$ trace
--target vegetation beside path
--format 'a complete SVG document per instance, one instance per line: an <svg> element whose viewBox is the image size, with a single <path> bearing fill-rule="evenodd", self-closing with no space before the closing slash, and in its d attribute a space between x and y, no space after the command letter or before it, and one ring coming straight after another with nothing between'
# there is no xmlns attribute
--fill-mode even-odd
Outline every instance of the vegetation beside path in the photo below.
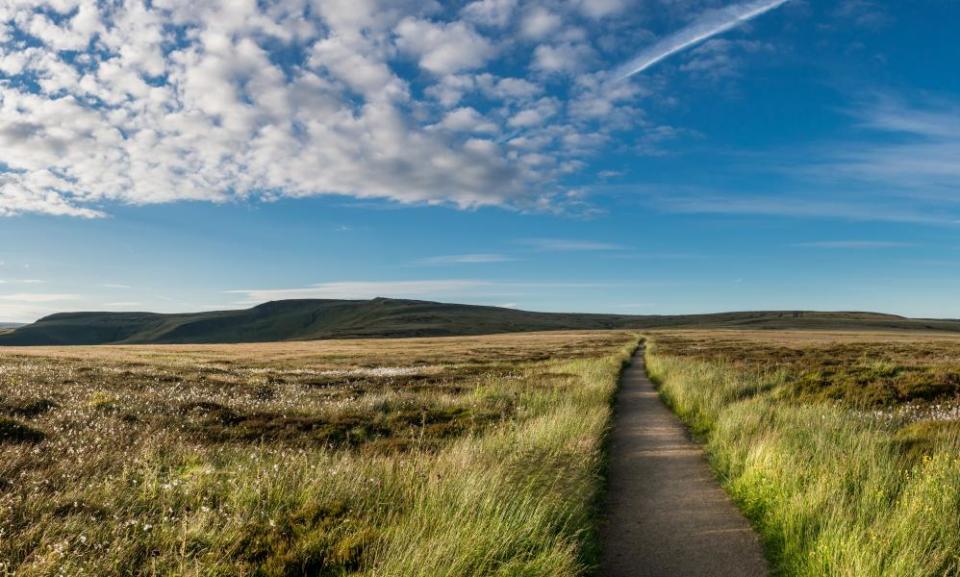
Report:
<svg viewBox="0 0 960 577"><path fill-rule="evenodd" d="M960 574L960 426L957 419L957 394L960 383L960 340L929 337L888 337L881 335L774 335L700 332L657 335L647 350L647 367L665 399L704 441L712 463L723 483L761 533L777 573L789 576L845 576L936 577Z"/></svg>
<svg viewBox="0 0 960 577"><path fill-rule="evenodd" d="M602 483L602 445L621 368L637 345L634 334L605 332L532 334L466 338L288 343L269 345L100 347L3 350L0 354L0 575L324 576L584 576L596 562L596 507Z"/></svg>

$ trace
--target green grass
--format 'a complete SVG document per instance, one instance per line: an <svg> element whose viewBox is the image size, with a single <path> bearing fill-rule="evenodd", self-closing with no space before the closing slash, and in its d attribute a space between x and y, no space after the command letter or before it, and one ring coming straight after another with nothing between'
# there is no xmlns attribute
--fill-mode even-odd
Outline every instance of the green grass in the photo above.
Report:
<svg viewBox="0 0 960 577"><path fill-rule="evenodd" d="M0 440L0 575L342 576L583 576L596 563L596 506L602 486L602 440L610 419L610 404L623 363L636 345L636 336L624 333L553 334L453 339L336 342L249 346L50 349L0 353L0 415L0 432L10 422L40 433L43 438Z"/></svg>
<svg viewBox="0 0 960 577"><path fill-rule="evenodd" d="M805 363L787 366L779 362L757 362L757 347L733 356L730 337L715 335L712 347L707 336L697 340L673 334L648 349L648 367L668 403L705 440L708 453L723 484L760 531L777 574L789 576L876 576L929 577L960 574L960 428L955 420L929 418L932 413L903 413L883 399L884 410L865 410L875 402L870 392L857 396L855 386L838 400L795 388L799 372L819 369L810 363L810 358L836 359L813 347L802 347ZM869 391L875 381L893 378L898 370L891 364L871 364L861 369L872 373L858 385ZM846 342L844 346L863 352L880 346ZM892 346L890 354L910 356L909 347L897 353ZM922 343L912 354L922 357ZM960 351L960 344L953 342L953 351ZM820 387L831 388L833 383L825 382Z"/></svg>

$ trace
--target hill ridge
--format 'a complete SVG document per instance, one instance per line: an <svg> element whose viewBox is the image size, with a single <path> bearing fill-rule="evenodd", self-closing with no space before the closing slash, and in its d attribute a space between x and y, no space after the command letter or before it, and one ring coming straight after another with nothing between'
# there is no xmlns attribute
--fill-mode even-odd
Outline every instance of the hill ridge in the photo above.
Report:
<svg viewBox="0 0 960 577"><path fill-rule="evenodd" d="M190 313L114 312L82 311L50 314L34 323L0 332L0 346L38 345L154 344L228 343L355 338L474 335L513 332L566 330L680 328L754 328L873 329L926 330L960 332L960 321L910 318L874 312L766 311L727 312L687 315L619 315L615 314L535 312L483 305L471 305L379 297L368 300L302 299L270 301L245 309Z"/></svg>

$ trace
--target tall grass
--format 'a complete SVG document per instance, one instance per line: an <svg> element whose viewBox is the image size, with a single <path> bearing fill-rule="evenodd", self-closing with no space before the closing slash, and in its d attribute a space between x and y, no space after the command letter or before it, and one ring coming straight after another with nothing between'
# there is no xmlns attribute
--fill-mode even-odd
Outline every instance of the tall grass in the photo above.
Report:
<svg viewBox="0 0 960 577"><path fill-rule="evenodd" d="M636 337L622 333L603 336L551 337L526 344L528 357L546 357L558 342L569 347L568 358L516 362L505 372L499 363L475 373L452 365L450 377L425 386L422 379L381 386L409 395L387 403L379 392L371 399L337 400L335 406L373 416L401 411L421 396L424 420L440 401L477 412L491 406L510 407L498 421L483 421L466 432L429 439L430 423L410 423L420 433L397 429L402 446L367 439L365 444L323 444L291 438L297 430L251 442L220 436L211 440L190 428L213 417L184 415L184 422L167 422L161 410L167 394L182 396L184 374L162 366L107 365L94 351L79 365L72 361L10 359L0 381L0 400L9 408L14 395L43 393L56 399L55 407L30 421L47 435L44 440L0 444L0 576L94 575L259 576L512 576L574 577L586 574L596 561L596 507L602 484L602 442L609 423L611 403L622 366L636 346ZM231 407L227 423L275 407L284 414L320 402L314 397L335 393L336 387L295 382L274 385L276 396L255 402L243 395L259 394L262 384L249 382L247 367L237 366L216 374L231 381L222 391L207 377L190 386L189 399L205 395ZM434 346L431 361L441 367L479 349L485 339ZM518 352L521 346L500 338L484 358L493 361ZM129 385L129 367L157 376L149 386ZM97 374L119 375L117 381L94 381L82 367L92 362ZM367 361L360 344L351 362ZM291 371L287 378L316 378ZM590 342L595 347L586 358L581 355Z"/></svg>
<svg viewBox="0 0 960 577"><path fill-rule="evenodd" d="M664 398L687 423L706 440L707 451L725 487L759 529L777 573L788 576L913 577L960 575L960 441L950 436L936 438L922 451L911 451L892 423L838 404L794 401L784 393L782 373L743 370L718 360L708 361L658 354L655 344L647 350L647 365Z"/></svg>
<svg viewBox="0 0 960 577"><path fill-rule="evenodd" d="M632 343L618 354L599 360L580 360L555 366L555 371L577 375L582 385L570 394L559 392L540 399L550 410L516 428L505 428L485 437L463 440L442 455L430 466L434 481L412 487L410 513L391 526L386 544L379 554L376 574L434 577L475 575L571 577L584 574L596 561L595 508L600 489L601 445L610 417L610 405L622 367L636 345Z"/></svg>

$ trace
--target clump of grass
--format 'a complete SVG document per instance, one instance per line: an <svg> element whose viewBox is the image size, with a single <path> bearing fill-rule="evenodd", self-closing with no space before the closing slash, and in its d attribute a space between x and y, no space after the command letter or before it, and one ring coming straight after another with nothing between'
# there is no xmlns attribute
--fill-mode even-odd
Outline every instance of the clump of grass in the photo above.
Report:
<svg viewBox="0 0 960 577"><path fill-rule="evenodd" d="M94 409L100 411L113 411L116 407L117 401L117 397L105 391L96 391L87 399L87 404Z"/></svg>
<svg viewBox="0 0 960 577"><path fill-rule="evenodd" d="M785 367L775 362L750 365L709 354L709 343L700 340L696 354L684 354L690 343L670 343L667 353L657 345L648 350L648 365L666 401L706 439L708 453L723 483L761 532L778 574L794 576L863 575L918 577L960 574L960 452L957 423L915 422L884 418L862 410L849 396L840 402L829 402L816 395L797 395L793 388L800 365ZM870 389L871 383L897 377L902 369L885 362L837 367L835 371L868 371L872 376L859 385ZM729 341L718 335L718 346L729 347ZM843 346L855 351L858 345L847 343Z"/></svg>

